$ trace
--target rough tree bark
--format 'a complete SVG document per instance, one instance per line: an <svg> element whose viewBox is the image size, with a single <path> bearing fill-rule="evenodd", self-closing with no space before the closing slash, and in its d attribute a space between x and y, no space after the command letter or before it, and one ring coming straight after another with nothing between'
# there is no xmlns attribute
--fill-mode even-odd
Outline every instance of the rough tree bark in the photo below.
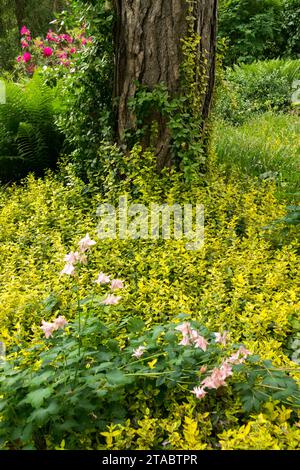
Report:
<svg viewBox="0 0 300 470"><path fill-rule="evenodd" d="M117 135L120 142L123 141L125 130L135 128L135 116L129 111L128 102L136 94L136 81L150 88L163 82L167 87L171 97L180 95L181 90L180 75L180 67L183 61L182 44L181 40L187 36L191 26L188 16L188 7L192 5L193 11L192 29L201 37L197 53L199 61L202 65L203 77L197 77L200 87L205 89L200 107L204 123L208 117L214 85L217 11L217 0L115 0L114 5L117 17L115 37L116 52L115 75L115 88L114 93L117 100ZM167 123L162 117L159 121L159 131L156 148L159 168L170 163L169 151L170 137Z"/></svg>

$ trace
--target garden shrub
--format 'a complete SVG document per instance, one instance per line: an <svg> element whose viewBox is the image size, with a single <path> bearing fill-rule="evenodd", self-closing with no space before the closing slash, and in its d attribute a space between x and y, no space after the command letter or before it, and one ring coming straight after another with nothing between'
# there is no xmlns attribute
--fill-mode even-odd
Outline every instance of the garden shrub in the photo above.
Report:
<svg viewBox="0 0 300 470"><path fill-rule="evenodd" d="M292 110L292 95L294 91L293 84L295 81L300 79L300 60L272 60L270 61L261 61L246 65L235 66L226 70L223 76L222 83L218 89L215 113L219 117L233 124L240 124L251 118L256 114L260 114L268 111L281 112L287 112Z"/></svg>

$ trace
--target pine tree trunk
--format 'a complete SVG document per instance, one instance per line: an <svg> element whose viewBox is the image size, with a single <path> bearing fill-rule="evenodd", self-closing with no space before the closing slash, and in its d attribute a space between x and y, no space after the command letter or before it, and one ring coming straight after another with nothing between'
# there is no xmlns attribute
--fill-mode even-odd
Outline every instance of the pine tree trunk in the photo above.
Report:
<svg viewBox="0 0 300 470"><path fill-rule="evenodd" d="M204 121L208 118L214 85L215 63L217 0L115 0L114 5L117 16L117 20L115 36L116 52L115 85L114 93L117 103L117 135L119 142L123 141L126 130L135 128L135 117L128 106L129 100L136 95L137 82L151 89L155 85L163 83L167 88L171 97L180 96L181 90L181 66L183 59L182 40L190 35L191 29L201 37L196 53L202 64L200 78L195 69L195 75L200 88L205 91L201 96L200 110ZM166 119L162 116L156 116L159 130L156 140L156 150L159 168L170 164L170 133ZM192 19L188 17L188 8L192 5L193 10Z"/></svg>

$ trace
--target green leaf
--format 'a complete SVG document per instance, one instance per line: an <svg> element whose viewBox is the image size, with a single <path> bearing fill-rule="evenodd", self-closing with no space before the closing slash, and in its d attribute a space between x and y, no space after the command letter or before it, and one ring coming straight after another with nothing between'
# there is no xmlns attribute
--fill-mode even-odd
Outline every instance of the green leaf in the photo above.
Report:
<svg viewBox="0 0 300 470"><path fill-rule="evenodd" d="M108 372L106 375L108 382L112 385L124 385L128 383L128 378L123 372L118 370L113 370L115 371Z"/></svg>
<svg viewBox="0 0 300 470"><path fill-rule="evenodd" d="M45 389L40 389L30 392L27 396L24 401L31 404L33 408L39 408L43 404L44 400L48 398L52 393L52 389L50 388L43 388Z"/></svg>
<svg viewBox="0 0 300 470"><path fill-rule="evenodd" d="M127 323L127 330L132 333L140 332L145 326L145 325L144 321L136 317L132 317L134 318L130 318Z"/></svg>

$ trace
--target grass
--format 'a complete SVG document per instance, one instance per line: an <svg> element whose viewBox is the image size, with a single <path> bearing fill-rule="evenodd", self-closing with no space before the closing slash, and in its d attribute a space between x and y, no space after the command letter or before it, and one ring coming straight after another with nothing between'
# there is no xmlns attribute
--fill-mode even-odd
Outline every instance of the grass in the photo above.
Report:
<svg viewBox="0 0 300 470"><path fill-rule="evenodd" d="M231 125L221 121L215 126L214 137L214 144L216 149L218 161L225 166L226 170L238 170L245 174L263 179L274 179L277 184L277 196L292 199L300 187L300 116L289 114L276 114L266 113L261 116L253 118L239 127Z"/></svg>

